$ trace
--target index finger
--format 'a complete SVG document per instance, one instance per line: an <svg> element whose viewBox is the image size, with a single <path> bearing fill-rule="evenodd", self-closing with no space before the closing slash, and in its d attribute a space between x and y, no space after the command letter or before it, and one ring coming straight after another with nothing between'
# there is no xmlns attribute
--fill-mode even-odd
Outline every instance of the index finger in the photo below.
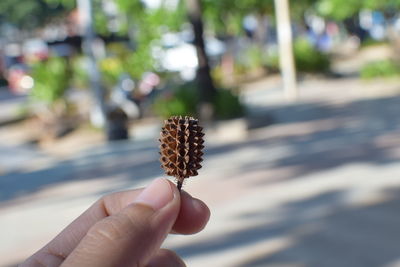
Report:
<svg viewBox="0 0 400 267"><path fill-rule="evenodd" d="M95 203L76 219L51 241L31 257L33 261L47 264L44 266L58 266L75 248L93 225L104 218L117 213L133 202L143 189L124 191L110 194L103 197ZM210 212L207 206L201 201L192 197L187 193L182 191L181 198L181 206L179 214L173 228L173 233L191 234L199 231L204 228L210 216Z"/></svg>

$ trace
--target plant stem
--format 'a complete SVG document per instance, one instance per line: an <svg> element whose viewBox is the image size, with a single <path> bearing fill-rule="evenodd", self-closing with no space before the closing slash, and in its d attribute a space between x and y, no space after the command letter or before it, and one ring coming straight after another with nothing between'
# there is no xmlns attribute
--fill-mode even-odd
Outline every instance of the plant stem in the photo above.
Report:
<svg viewBox="0 0 400 267"><path fill-rule="evenodd" d="M182 181L177 181L177 188L180 192L181 191L182 185Z"/></svg>

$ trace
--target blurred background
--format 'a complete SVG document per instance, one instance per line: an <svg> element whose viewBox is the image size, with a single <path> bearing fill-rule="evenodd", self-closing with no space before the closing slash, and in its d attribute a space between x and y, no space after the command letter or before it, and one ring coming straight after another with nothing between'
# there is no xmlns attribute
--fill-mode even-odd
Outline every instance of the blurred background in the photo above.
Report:
<svg viewBox="0 0 400 267"><path fill-rule="evenodd" d="M400 0L347 0L75 0L0 0L0 266L15 266L45 244L103 194L143 186L163 174L158 161L158 136L163 119L173 115L198 116L206 131L205 161L199 175L186 182L184 189L208 203L212 213L209 224L203 232L193 236L170 236L164 246L177 251L189 266L352 266L400 266L400 82Z"/></svg>

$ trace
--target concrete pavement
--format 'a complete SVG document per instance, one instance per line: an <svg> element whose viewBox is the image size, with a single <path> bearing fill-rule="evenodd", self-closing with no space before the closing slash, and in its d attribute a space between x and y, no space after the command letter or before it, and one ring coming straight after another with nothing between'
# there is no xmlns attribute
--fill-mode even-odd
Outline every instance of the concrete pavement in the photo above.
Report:
<svg viewBox="0 0 400 267"><path fill-rule="evenodd" d="M341 266L345 267L400 266L399 242L400 238L400 142L400 88L392 83L381 83L377 93L378 84L366 84L352 78L342 80L307 80L301 83L302 101L294 104L285 104L279 91L279 80L266 91L261 82L245 91L244 99L251 107L253 129L243 136L228 141L212 133L207 136L205 162L199 176L191 179L185 185L185 190L207 202L212 212L210 223L204 231L194 236L170 236L164 246L176 250L190 266ZM50 162L32 171L13 172L0 176L0 256L0 266L11 266L38 249L99 197L109 192L142 186L163 173L159 167L156 140L151 138L141 142L123 142L100 146L65 160ZM267 114L275 119L275 124L265 127L271 121L264 118Z"/></svg>

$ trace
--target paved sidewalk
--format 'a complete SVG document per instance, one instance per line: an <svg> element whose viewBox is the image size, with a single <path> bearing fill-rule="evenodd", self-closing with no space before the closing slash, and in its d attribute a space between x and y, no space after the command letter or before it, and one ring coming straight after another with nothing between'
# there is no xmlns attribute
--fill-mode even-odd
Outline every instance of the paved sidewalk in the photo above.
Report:
<svg viewBox="0 0 400 267"><path fill-rule="evenodd" d="M305 81L301 84L303 99L297 104L285 104L278 89L262 90L264 84L252 85L243 96L251 106L252 120L257 120L255 128L245 137L224 141L212 134L208 135L204 166L199 175L186 183L185 190L202 199L210 206L212 213L209 225L203 232L193 236L170 236L164 246L176 250L190 266L274 266L351 267L400 266L399 242L400 238L400 124L400 99L398 85L386 84L376 92L374 83L366 84L350 78L342 80L317 80ZM43 245L100 196L109 192L142 186L163 173L159 167L156 139L140 142L123 142L100 146L60 162L51 162L31 171L9 173L0 177L0 256L0 266L9 266L16 263ZM263 123L268 124L267 115L272 115L276 123L265 128ZM343 90L336 95L333 90Z"/></svg>

